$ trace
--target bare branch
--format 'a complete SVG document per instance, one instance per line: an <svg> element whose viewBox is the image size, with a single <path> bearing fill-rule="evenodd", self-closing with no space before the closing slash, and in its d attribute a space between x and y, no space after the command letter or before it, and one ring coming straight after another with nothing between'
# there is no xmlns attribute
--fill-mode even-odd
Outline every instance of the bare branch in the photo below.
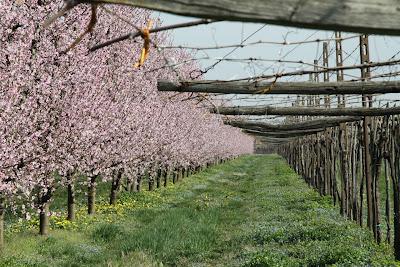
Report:
<svg viewBox="0 0 400 267"><path fill-rule="evenodd" d="M189 22L176 24L165 26L160 27L152 29L148 32L152 33L166 31L174 29L183 28L201 25L209 24L217 21L214 20L204 19L200 20ZM97 50L111 45L128 39L133 39L142 36L142 31L136 31L116 38L105 42L94 46L89 49L92 52Z"/></svg>

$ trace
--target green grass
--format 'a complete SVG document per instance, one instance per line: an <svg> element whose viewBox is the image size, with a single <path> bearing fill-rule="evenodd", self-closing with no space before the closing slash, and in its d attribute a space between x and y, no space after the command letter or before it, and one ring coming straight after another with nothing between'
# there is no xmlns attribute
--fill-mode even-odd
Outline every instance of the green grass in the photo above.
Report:
<svg viewBox="0 0 400 267"><path fill-rule="evenodd" d="M366 230L340 217L337 208L333 207L329 198L321 197L311 189L285 164L284 160L275 155L263 156L252 155L243 157L222 165L214 167L185 179L178 184L151 192L144 192L133 194L123 193L117 206L113 208L106 205L107 190L103 191L104 196L99 204L98 215L91 217L84 215L84 206L78 214L77 223L65 230L61 219L52 224L53 228L49 237L38 237L29 223L11 228L7 235L7 248L0 261L0 266L323 266L327 265L344 266L395 266L391 249L386 246L379 246L373 242L372 235ZM55 201L57 209L62 208L62 191ZM11 229L19 229L12 233Z"/></svg>

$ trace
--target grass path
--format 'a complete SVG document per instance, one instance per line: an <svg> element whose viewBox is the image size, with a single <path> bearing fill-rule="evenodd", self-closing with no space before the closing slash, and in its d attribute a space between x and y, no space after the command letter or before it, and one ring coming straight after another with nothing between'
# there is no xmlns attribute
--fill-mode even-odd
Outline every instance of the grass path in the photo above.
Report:
<svg viewBox="0 0 400 267"><path fill-rule="evenodd" d="M240 158L189 177L177 185L152 192L144 192L137 194L122 194L120 205L110 212L104 203L100 205L99 215L93 218L82 215L77 224L72 230L53 229L49 237L38 237L30 230L19 233L9 233L7 237L8 247L0 261L0 266L265 266L322 266L335 264L339 266L395 266L390 248L376 245L368 231L342 219L328 198L322 198L293 173L279 156L259 156L253 155Z"/></svg>

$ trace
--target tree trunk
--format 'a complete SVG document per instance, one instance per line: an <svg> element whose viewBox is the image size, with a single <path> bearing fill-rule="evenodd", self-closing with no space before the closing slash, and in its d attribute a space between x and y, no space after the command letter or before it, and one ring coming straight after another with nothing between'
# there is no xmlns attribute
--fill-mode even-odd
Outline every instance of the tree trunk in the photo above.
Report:
<svg viewBox="0 0 400 267"><path fill-rule="evenodd" d="M44 236L48 235L49 227L49 219L48 215L49 211L49 205L48 201L41 203L39 219L39 234Z"/></svg>
<svg viewBox="0 0 400 267"><path fill-rule="evenodd" d="M137 176L136 183L136 192L140 192L141 190L141 186L142 178L141 176Z"/></svg>
<svg viewBox="0 0 400 267"><path fill-rule="evenodd" d="M159 188L161 187L161 182L162 170L160 169L158 169L156 179L156 187Z"/></svg>
<svg viewBox="0 0 400 267"><path fill-rule="evenodd" d="M4 249L4 218L5 208L4 199L0 192L0 254Z"/></svg>
<svg viewBox="0 0 400 267"><path fill-rule="evenodd" d="M128 187L128 191L131 192L136 192L137 190L137 176L136 176L132 178L131 177Z"/></svg>
<svg viewBox="0 0 400 267"><path fill-rule="evenodd" d="M68 209L67 220L72 221L76 220L75 219L75 198L74 185L72 180L69 175L68 180L67 195L68 193L67 200L68 198L67 207Z"/></svg>
<svg viewBox="0 0 400 267"><path fill-rule="evenodd" d="M118 178L114 177L113 177L111 185L110 195L109 199L109 203L110 205L114 205L116 204L118 188L117 183L118 185Z"/></svg>
<svg viewBox="0 0 400 267"><path fill-rule="evenodd" d="M163 171L164 185L163 183L164 187L167 187L168 183L169 172L167 169Z"/></svg>
<svg viewBox="0 0 400 267"><path fill-rule="evenodd" d="M148 189L149 191L153 191L154 189L154 179L149 173L148 176Z"/></svg>
<svg viewBox="0 0 400 267"><path fill-rule="evenodd" d="M95 205L96 187L96 182L97 176L92 176L94 177L90 177L90 180L88 186L88 214L90 215L94 215L95 213Z"/></svg>
<svg viewBox="0 0 400 267"><path fill-rule="evenodd" d="M39 214L39 234L42 235L47 235L49 231L49 216L48 218L49 210L49 203L52 196L52 193L51 188L47 188L47 190L45 194L44 195L40 194L39 195L39 201L38 201L40 213Z"/></svg>
<svg viewBox="0 0 400 267"><path fill-rule="evenodd" d="M181 180L184 178L184 168L180 168L182 169L179 169L179 175L178 173L179 177L178 179Z"/></svg>
<svg viewBox="0 0 400 267"><path fill-rule="evenodd" d="M180 169L179 168L175 170L175 174L176 174L175 178L175 182L179 182L180 178L181 180L180 173Z"/></svg>
<svg viewBox="0 0 400 267"><path fill-rule="evenodd" d="M134 183L132 178L127 177L126 180L126 191L128 192L132 192L133 190L133 185Z"/></svg>
<svg viewBox="0 0 400 267"><path fill-rule="evenodd" d="M111 189L110 196L109 204L111 205L115 205L117 201L117 196L120 188L120 184L122 176L122 171L118 171L117 175L113 177Z"/></svg>

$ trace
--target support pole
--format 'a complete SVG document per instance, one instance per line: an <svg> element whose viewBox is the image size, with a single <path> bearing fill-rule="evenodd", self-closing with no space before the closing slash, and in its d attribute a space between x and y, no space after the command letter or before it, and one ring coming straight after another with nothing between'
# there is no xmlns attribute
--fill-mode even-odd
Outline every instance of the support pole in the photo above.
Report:
<svg viewBox="0 0 400 267"><path fill-rule="evenodd" d="M324 177L323 181L324 185L323 190L323 194L326 195L330 194L330 190L329 190L331 182L330 171L331 166L330 149L331 149L329 146L331 142L330 139L330 134L331 130L327 128L324 134L324 141L325 139L324 145L323 156L324 160L323 165L324 163L323 173ZM329 45L327 42L323 42L323 67L328 68L329 68ZM330 96L324 96L324 104L325 108L330 108ZM330 78L330 73L325 71L324 76L324 82L329 82Z"/></svg>
<svg viewBox="0 0 400 267"><path fill-rule="evenodd" d="M371 119L369 116L365 116L363 125L364 151L363 155L364 159L365 179L366 183L367 199L367 212L368 210L367 219L367 226L373 230L375 239L377 238L376 228L374 224L374 212L373 203L372 180L371 165L370 142L370 135L369 128L371 125ZM362 63L369 62L369 50L368 35L361 35L360 38L360 58ZM368 95L362 95L362 106L365 108L372 107L372 96ZM368 80L370 77L370 68L361 68L361 78L364 80Z"/></svg>

